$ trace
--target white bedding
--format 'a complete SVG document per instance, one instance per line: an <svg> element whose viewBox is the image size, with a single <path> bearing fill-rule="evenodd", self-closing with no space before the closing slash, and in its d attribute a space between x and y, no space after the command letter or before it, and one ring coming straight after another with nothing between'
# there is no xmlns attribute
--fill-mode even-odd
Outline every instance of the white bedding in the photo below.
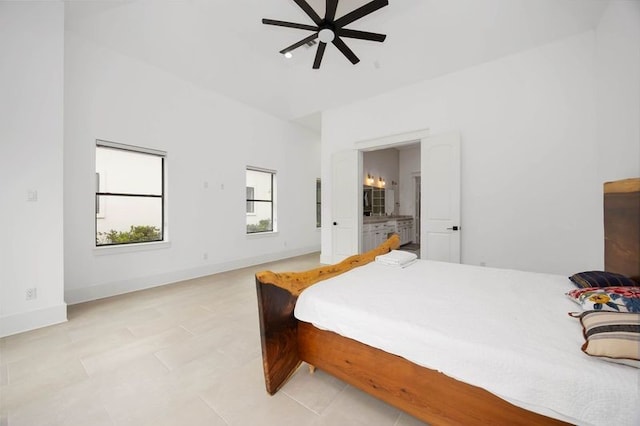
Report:
<svg viewBox="0 0 640 426"><path fill-rule="evenodd" d="M563 276L419 260L409 267L402 269L371 263L317 284L303 291L295 307L296 318L407 359L419 365L439 371L458 380L481 387L523 408L580 425L640 425L640 370L590 357L580 351L583 340L579 321L566 315L581 309L563 294L575 286Z"/></svg>

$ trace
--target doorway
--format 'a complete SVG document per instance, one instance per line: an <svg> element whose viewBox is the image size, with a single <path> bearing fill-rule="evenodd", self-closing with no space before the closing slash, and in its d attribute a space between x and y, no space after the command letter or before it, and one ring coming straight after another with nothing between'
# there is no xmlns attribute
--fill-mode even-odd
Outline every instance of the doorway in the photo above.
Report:
<svg viewBox="0 0 640 426"><path fill-rule="evenodd" d="M363 156L364 152L417 143L420 147L419 170L421 178L420 191L420 257L424 259L439 260L460 263L460 135L456 132L444 133L432 136L425 130L356 142L353 148L333 153L331 163L331 203L332 225L327 240L323 239L321 259L322 263L338 263L354 253L362 252L363 212L363 184L368 177L363 167ZM409 176L409 198L413 204L412 180ZM401 201L399 208L400 213L408 211Z"/></svg>
<svg viewBox="0 0 640 426"><path fill-rule="evenodd" d="M395 233L400 236L401 244L401 250L411 251L419 255L419 245L414 236L420 233L420 209L416 210L416 201L414 181L416 176L420 177L421 165L421 157L420 140L408 140L382 146L377 146L362 150L362 170L364 195L362 205L362 230L360 246L360 253L365 252L374 248L391 234ZM376 199L382 199L381 208L376 205ZM381 191L383 195L376 198L375 194ZM418 196L417 203L421 202Z"/></svg>

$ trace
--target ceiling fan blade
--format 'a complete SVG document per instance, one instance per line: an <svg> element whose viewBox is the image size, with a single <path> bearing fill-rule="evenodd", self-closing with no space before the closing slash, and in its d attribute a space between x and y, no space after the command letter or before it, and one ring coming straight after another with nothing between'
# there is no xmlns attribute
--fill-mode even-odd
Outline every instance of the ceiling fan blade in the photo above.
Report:
<svg viewBox="0 0 640 426"><path fill-rule="evenodd" d="M359 8L341 17L334 22L335 27L338 28L347 25L352 22L363 17L383 7L388 5L388 0L374 0Z"/></svg>
<svg viewBox="0 0 640 426"><path fill-rule="evenodd" d="M318 27L313 26L309 25L295 23L283 21L268 19L262 19L262 23L268 25L280 26L305 30L314 31L318 31Z"/></svg>
<svg viewBox="0 0 640 426"><path fill-rule="evenodd" d="M294 0L297 5L311 18L316 25L320 25L322 21L322 20L317 14L313 8L305 1L307 0Z"/></svg>
<svg viewBox="0 0 640 426"><path fill-rule="evenodd" d="M386 38L386 35L382 34L353 30L341 28L336 30L336 34L340 36L345 37L366 40L379 42L383 42Z"/></svg>
<svg viewBox="0 0 640 426"><path fill-rule="evenodd" d="M281 54L292 51L293 50L315 39L318 37L318 33L315 33L295 43L280 51Z"/></svg>
<svg viewBox="0 0 640 426"><path fill-rule="evenodd" d="M322 42L320 42L318 46L315 58L313 65L313 69L319 69L324 53L326 47L326 43Z"/></svg>
<svg viewBox="0 0 640 426"><path fill-rule="evenodd" d="M334 20L337 7L338 3L338 0L326 0L326 6L325 21L330 22Z"/></svg>
<svg viewBox="0 0 640 426"><path fill-rule="evenodd" d="M360 61L359 59L354 53L339 37L335 37L332 43L350 60L352 64L356 64Z"/></svg>

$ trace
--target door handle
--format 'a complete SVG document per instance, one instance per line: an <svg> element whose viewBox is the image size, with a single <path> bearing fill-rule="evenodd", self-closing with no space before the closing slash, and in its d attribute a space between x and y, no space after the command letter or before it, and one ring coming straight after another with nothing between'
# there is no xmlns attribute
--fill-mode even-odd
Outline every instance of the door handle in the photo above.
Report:
<svg viewBox="0 0 640 426"><path fill-rule="evenodd" d="M446 228L448 230L458 231L460 229L459 226L452 226L454 227Z"/></svg>

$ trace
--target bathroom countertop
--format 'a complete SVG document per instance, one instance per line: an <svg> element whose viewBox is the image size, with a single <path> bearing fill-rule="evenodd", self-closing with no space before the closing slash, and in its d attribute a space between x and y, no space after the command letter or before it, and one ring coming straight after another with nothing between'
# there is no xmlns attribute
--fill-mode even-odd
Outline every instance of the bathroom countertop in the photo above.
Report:
<svg viewBox="0 0 640 426"><path fill-rule="evenodd" d="M385 222L393 220L400 220L413 219L413 217L409 215L394 215L392 216L364 216L363 218L363 222L364 224Z"/></svg>

